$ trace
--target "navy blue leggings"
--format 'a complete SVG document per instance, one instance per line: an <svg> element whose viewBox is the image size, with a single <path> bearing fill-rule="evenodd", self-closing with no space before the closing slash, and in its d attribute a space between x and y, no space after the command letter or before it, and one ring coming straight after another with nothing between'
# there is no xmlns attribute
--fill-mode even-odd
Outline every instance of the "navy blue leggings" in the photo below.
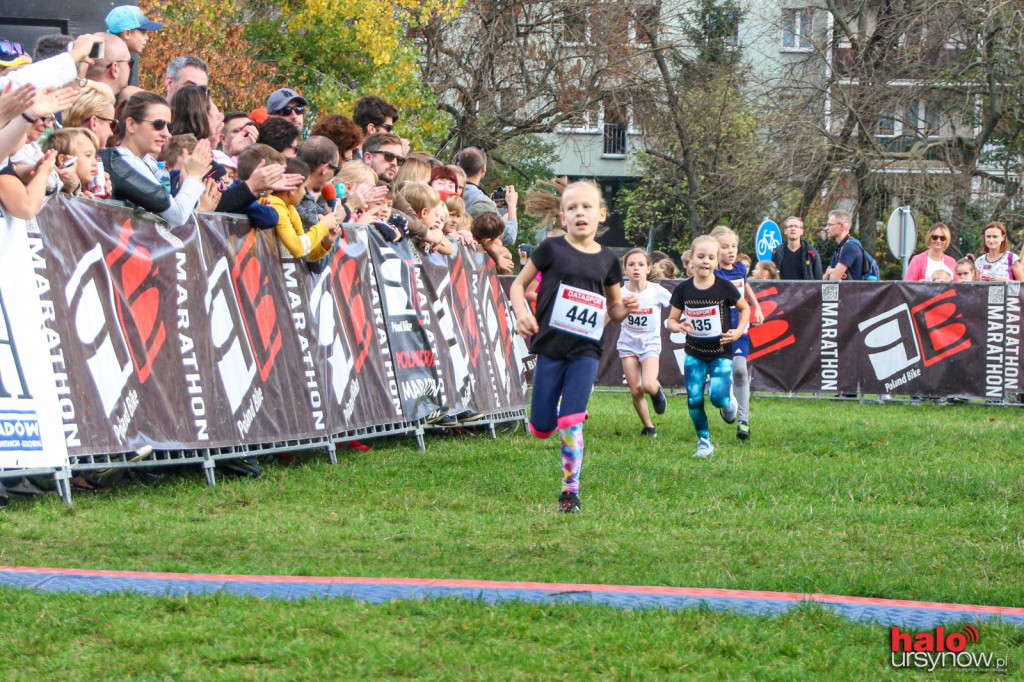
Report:
<svg viewBox="0 0 1024 682"><path fill-rule="evenodd" d="M559 429L565 429L585 421L587 417L587 407L598 369L598 359L593 357L581 357L571 361L556 360L544 355L538 355L535 367L530 420L531 429L536 437L547 438Z"/></svg>

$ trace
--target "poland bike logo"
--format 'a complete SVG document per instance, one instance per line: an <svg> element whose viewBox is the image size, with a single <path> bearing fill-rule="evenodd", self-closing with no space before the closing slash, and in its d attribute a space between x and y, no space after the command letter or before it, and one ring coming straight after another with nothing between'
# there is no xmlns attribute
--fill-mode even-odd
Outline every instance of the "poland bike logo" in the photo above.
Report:
<svg viewBox="0 0 1024 682"><path fill-rule="evenodd" d="M903 632L896 626L891 627L890 635L891 665L896 668L926 669L930 672L938 668L949 669L961 672L969 671L982 672L1005 672L1007 664L1006 657L998 658L994 654L986 652L967 651L968 644L977 644L980 639L979 631L974 625L968 624L959 632L946 633L944 628L940 626L932 633L927 632L915 634Z"/></svg>
<svg viewBox="0 0 1024 682"><path fill-rule="evenodd" d="M925 368L971 347L971 340L956 303L956 291L951 289L912 307L904 303L860 323L857 330L862 333L872 367L878 380L885 381L887 393L919 376L922 371L913 366L920 362ZM886 381L901 371L905 374Z"/></svg>

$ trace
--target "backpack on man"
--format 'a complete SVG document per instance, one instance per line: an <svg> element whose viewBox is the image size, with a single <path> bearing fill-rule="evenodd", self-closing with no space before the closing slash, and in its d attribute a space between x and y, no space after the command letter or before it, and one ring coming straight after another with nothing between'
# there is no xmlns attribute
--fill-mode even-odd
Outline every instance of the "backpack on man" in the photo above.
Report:
<svg viewBox="0 0 1024 682"><path fill-rule="evenodd" d="M846 243L855 243L862 251L863 255L863 264L860 281L880 281L880 269L878 263L858 239L850 236Z"/></svg>

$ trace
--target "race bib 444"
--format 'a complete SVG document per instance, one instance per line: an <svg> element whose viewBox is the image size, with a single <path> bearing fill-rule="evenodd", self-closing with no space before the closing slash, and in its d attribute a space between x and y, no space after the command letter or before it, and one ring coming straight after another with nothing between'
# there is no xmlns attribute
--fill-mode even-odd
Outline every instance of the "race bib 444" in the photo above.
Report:
<svg viewBox="0 0 1024 682"><path fill-rule="evenodd" d="M549 323L552 328L599 342L602 336L606 317L606 301L604 296L562 283L559 285Z"/></svg>

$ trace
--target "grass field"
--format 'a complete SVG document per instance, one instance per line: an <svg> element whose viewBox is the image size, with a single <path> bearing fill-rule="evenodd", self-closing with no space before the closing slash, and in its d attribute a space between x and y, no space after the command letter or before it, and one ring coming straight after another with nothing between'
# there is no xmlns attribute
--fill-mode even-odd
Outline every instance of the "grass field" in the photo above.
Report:
<svg viewBox="0 0 1024 682"><path fill-rule="evenodd" d="M155 486L124 486L95 496L77 495L70 511L55 498L16 502L0 515L0 563L8 565L231 573L531 580L796 591L1024 607L1024 460L1021 456L1021 410L994 407L886 405L759 399L752 406L753 440L741 444L715 414L711 419L717 454L706 462L690 458L696 443L682 397L672 397L656 441L642 440L627 395L598 393L592 401L582 481L583 514L558 515L559 463L557 444L514 435L429 439L425 455L408 439L379 442L372 453L343 454L336 468L316 457L288 467L272 464L258 480L225 479L209 490L198 473L169 476ZM775 619L692 610L631 612L587 605L493 605L455 600L369 605L343 600L277 603L229 596L155 599L135 596L48 595L4 589L5 621L0 657L16 679L67 670L72 678L129 677L184 679L427 677L455 678L563 678L884 679L907 676L888 666L888 628L850 623L819 607L807 607ZM983 648L1009 658L1010 676L1019 676L1024 655L1024 628L981 626Z"/></svg>

